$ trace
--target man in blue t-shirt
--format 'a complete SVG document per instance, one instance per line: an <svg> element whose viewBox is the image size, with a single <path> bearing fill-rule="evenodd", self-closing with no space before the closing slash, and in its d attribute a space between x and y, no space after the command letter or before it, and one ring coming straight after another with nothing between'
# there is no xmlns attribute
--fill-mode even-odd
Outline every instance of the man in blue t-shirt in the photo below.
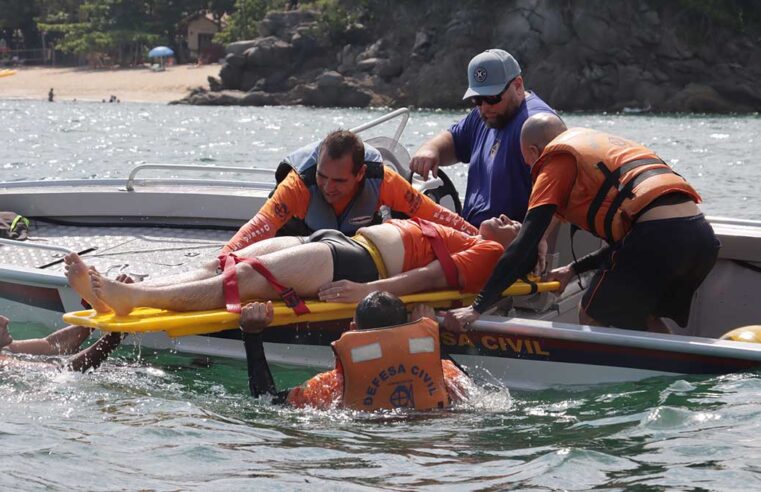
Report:
<svg viewBox="0 0 761 492"><path fill-rule="evenodd" d="M462 216L477 227L483 220L504 214L513 219L522 221L526 213L531 188L530 171L522 156L520 148L520 136L522 125L529 116L542 112L555 112L536 95L525 90L519 64L508 52L498 49L490 49L474 57L469 63L468 70L469 87L462 99L470 99L475 108L467 116L420 147L410 161L410 169L427 179L430 171L435 177L439 166L445 166L460 162L469 163L466 193Z"/></svg>

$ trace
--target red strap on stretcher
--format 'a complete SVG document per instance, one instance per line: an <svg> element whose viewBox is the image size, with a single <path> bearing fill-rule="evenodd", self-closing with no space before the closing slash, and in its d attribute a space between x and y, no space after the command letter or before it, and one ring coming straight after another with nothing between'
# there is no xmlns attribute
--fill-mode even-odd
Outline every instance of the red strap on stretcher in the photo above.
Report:
<svg viewBox="0 0 761 492"><path fill-rule="evenodd" d="M248 264L261 275L265 278L270 285L276 290L285 304L292 309L298 315L302 315L310 313L310 311L302 299L294 292L292 288L287 288L278 282L272 273L256 258L240 258L232 253L218 257L223 273L223 288L227 312L241 313L241 303L236 270L235 265L242 262Z"/></svg>
<svg viewBox="0 0 761 492"><path fill-rule="evenodd" d="M418 218L414 218L413 220L418 223L421 229L423 236L427 238L431 246L436 257L442 266L448 286L453 289L459 290L459 275L455 264L446 248L445 244L438 231L431 222Z"/></svg>

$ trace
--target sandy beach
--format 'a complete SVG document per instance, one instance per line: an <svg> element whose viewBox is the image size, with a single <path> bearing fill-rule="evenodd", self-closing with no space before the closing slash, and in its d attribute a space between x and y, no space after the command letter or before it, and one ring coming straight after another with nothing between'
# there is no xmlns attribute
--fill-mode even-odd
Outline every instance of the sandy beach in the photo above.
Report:
<svg viewBox="0 0 761 492"><path fill-rule="evenodd" d="M0 78L0 98L47 99L48 91L53 87L56 101L78 100L95 101L108 100L111 95L115 95L121 102L168 102L185 96L190 88L201 86L208 87L207 77L211 75L215 76L219 75L220 64L198 66L186 65L168 67L162 72L154 72L147 68L109 69L58 68L24 67L18 68L15 75Z"/></svg>

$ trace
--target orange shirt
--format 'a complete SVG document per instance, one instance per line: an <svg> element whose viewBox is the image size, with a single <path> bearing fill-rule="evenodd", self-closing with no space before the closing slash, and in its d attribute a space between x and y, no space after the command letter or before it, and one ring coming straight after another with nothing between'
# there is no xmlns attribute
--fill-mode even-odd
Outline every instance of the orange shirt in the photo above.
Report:
<svg viewBox="0 0 761 492"><path fill-rule="evenodd" d="M313 377L301 386L297 386L290 390L286 401L294 407L302 408L308 406L323 410L336 407L342 398L344 385L343 374L337 369L321 373Z"/></svg>
<svg viewBox="0 0 761 492"><path fill-rule="evenodd" d="M331 371L320 373L309 380L303 385L292 389L287 398L288 403L298 408L309 407L324 410L337 407L342 400L344 387L343 371L338 368ZM450 398L454 402L460 401L462 395L466 395L470 380L452 361L445 359L441 361L445 381Z"/></svg>
<svg viewBox="0 0 761 492"><path fill-rule="evenodd" d="M559 213L563 211L567 205L570 194L575 182L577 173L576 159L570 154L561 153L554 156L544 164L534 181L529 201L528 210L543 205L557 205Z"/></svg>
<svg viewBox="0 0 761 492"><path fill-rule="evenodd" d="M495 241L485 240L477 236L471 236L448 227L434 224L457 268L459 276L461 290L468 292L479 292L490 276L496 264L504 251L503 246ZM403 265L403 272L423 267L436 260L436 256L428 239L424 237L419 225L413 221L393 219L387 222L400 229L405 255Z"/></svg>
<svg viewBox="0 0 761 492"><path fill-rule="evenodd" d="M293 217L305 219L311 198L311 192L295 171L291 171L276 189L272 197L266 201L254 218L244 225L226 245L222 253L238 250L255 242L275 236L276 232L289 220ZM383 205L389 206L392 210L403 213L411 217L419 217L430 221L449 226L472 235L479 233L477 229L460 216L436 203L428 197L414 189L408 181L394 171L386 170L380 188L378 208ZM350 204L354 197L349 196L332 205L336 216L340 216Z"/></svg>

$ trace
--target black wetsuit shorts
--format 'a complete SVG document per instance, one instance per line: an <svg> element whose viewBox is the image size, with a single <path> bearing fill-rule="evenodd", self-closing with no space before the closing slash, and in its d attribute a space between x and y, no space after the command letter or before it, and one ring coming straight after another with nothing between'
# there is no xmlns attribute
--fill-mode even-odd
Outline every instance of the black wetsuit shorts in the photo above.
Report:
<svg viewBox="0 0 761 492"><path fill-rule="evenodd" d="M692 299L695 292L715 264L721 246L711 227L702 214L698 216L647 221L635 224L631 230L614 250L607 263L595 275L582 300L582 307L590 317L606 325L623 328L645 330L648 315L670 318L683 327L687 325Z"/></svg>
<svg viewBox="0 0 761 492"><path fill-rule="evenodd" d="M369 252L361 245L339 231L326 229L317 231L307 238L304 242L320 242L329 246L332 254L333 262L333 280L348 280L360 283L366 283L379 279L377 268Z"/></svg>

